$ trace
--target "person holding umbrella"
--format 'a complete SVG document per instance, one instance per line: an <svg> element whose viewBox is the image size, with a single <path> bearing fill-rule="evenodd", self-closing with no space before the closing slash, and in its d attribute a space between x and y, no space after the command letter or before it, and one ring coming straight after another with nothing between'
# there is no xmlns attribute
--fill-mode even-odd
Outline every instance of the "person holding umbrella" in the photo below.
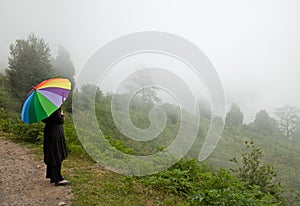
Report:
<svg viewBox="0 0 300 206"><path fill-rule="evenodd" d="M61 173L61 165L64 159L67 158L67 152L66 141L65 141L63 125L64 121L64 115L61 109L61 107L45 119L41 121L45 123L44 134L44 161L47 166L46 171L46 178L50 178L50 183L55 183L56 186L61 186L70 184L70 181L65 180Z"/></svg>
<svg viewBox="0 0 300 206"><path fill-rule="evenodd" d="M69 80L61 78L53 78L42 82L31 89L22 107L22 112L21 116L23 121L29 124L41 121L45 123L44 134L44 143L43 147L44 153L44 161L46 165L46 178L50 178L50 183L53 183L57 186L61 186L70 184L70 181L65 180L61 173L61 165L63 161L67 156L67 150L63 127L64 119L64 115L61 109L61 104L65 101L69 94L71 89L71 84Z"/></svg>

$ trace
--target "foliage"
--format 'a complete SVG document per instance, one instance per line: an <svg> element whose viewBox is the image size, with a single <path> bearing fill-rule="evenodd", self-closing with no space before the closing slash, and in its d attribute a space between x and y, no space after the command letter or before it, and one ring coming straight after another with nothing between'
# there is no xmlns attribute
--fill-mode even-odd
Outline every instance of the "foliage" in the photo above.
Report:
<svg viewBox="0 0 300 206"><path fill-rule="evenodd" d="M112 137L110 136L106 136L105 139L106 137L106 141L107 139L109 143L118 150L127 154L131 154L132 155L136 154L136 151L132 148L126 146L123 141L118 140L110 138Z"/></svg>
<svg viewBox="0 0 300 206"><path fill-rule="evenodd" d="M282 196L288 203L288 205L298 205L299 201L296 199L300 197L300 178L298 174L300 170L299 160L300 161L299 151L300 141L295 138L291 140L285 138L280 135L263 135L252 130L246 127L240 127L238 128L225 128L220 141L214 152L206 161L209 165L214 167L219 166L230 168L238 168L242 163L242 159L237 159L240 163L228 162L228 159L235 157L240 157L246 141L250 142L254 141L257 147L261 148L264 152L264 156L262 158L263 162L273 165L276 170L277 175L275 179L280 182L283 187L282 192Z"/></svg>
<svg viewBox="0 0 300 206"><path fill-rule="evenodd" d="M236 104L232 104L230 110L226 115L226 119L225 120L226 125L230 127L242 125L243 121L243 114L240 109L240 107Z"/></svg>
<svg viewBox="0 0 300 206"><path fill-rule="evenodd" d="M273 195L264 192L258 187L248 187L247 184L236 177L228 170L221 168L213 171L211 168L204 165L200 165L194 158L189 160L181 160L166 171L163 171L157 174L142 178L141 181L144 185L149 187L147 192L151 195L151 190L163 190L166 194L178 196L183 199L187 203L193 205L277 205L280 203Z"/></svg>
<svg viewBox="0 0 300 206"><path fill-rule="evenodd" d="M262 190L260 186L249 186L248 182L243 181L233 175L229 170L223 169L214 170L204 166L200 167L195 159L191 160L182 160L168 170L159 173L159 174L137 179L134 179L130 176L124 178L126 195L137 189L133 186L137 181L141 181L145 187L147 196L152 196L154 191L160 191L160 202L166 204L165 200L169 201L171 197L177 197L177 201L183 201L187 204L198 205L273 205L280 204L275 196ZM96 97L96 112L100 126L101 126L108 142L119 150L129 154L136 154L136 150L127 145L133 146L137 144L127 139L122 139L122 134L118 133L112 118L110 108L111 100L110 96L103 96L101 92ZM138 126L143 127L149 123L143 120L148 117L142 115L149 109L145 103L145 107L140 107L139 103L130 109L132 119ZM172 118L168 118L169 124L173 123L177 124L177 119L176 110L171 109L171 107L166 105L167 110L165 110ZM97 90L87 85L81 90L89 101L92 96L92 92ZM116 96L121 104L122 96ZM85 105L80 106L84 108Z"/></svg>
<svg viewBox="0 0 300 206"><path fill-rule="evenodd" d="M86 152L80 142L77 136L77 135L74 124L70 113L65 113L64 129L65 137L66 139L68 152L73 155L77 155L78 157L87 156L88 156Z"/></svg>
<svg viewBox="0 0 300 206"><path fill-rule="evenodd" d="M277 127L274 119L270 117L268 113L264 110L260 110L256 115L254 122L251 125L252 129L257 132L264 135L269 135L277 133L278 129Z"/></svg>
<svg viewBox="0 0 300 206"><path fill-rule="evenodd" d="M94 163L84 150L77 136L70 112L66 104L63 104L64 110L68 112L64 123L65 132L70 158L64 162L64 173L70 177L73 183L74 205L99 205L103 204L116 205L124 204L129 205L281 205L280 186L274 181L275 175L273 167L267 164L262 164L262 155L261 150L249 146L242 158L242 167L234 169L236 175L228 169L208 166L200 163L195 159L183 159L167 170L150 176L136 178L131 176L123 176L104 170ZM14 140L39 144L42 140L42 133L44 125L41 123L29 125L22 123L19 114L12 112L9 89L15 89L15 87L7 88L7 82L12 86L13 81L20 79L21 88L18 81L18 86L24 93L15 96L23 98L27 93L29 88L39 82L38 77L42 73L42 80L54 75L50 60L50 50L44 41L32 35L25 39L17 40L10 48L11 52L9 66L5 75L0 75L0 131L10 133ZM289 142L282 141L279 137L270 135L272 125L267 123L271 118L263 112L259 112L253 125L243 125L243 115L238 105L232 105L226 117L226 127L219 145L207 163L214 162L219 166L228 166L227 156L236 156L240 151L245 139L255 139L266 148L266 160L275 160L276 168L280 169L280 176L289 189L294 188L298 193L300 179L297 175L299 169L299 141ZM98 122L107 141L118 150L128 154L141 155L147 155L162 151L175 139L180 125L180 108L170 104L160 104L167 116L167 122L164 130L156 139L146 142L134 141L126 137L117 129L112 116L111 110L112 94L105 95L94 85L87 84L75 92L83 101L77 101L78 105L72 107L83 110L94 104ZM149 112L156 103L160 102L154 87L148 87L138 91L129 106L130 119L136 127L144 129L150 126ZM57 71L60 75L71 79L73 73L71 58L66 49L60 48L54 64ZM196 158L209 126L211 113L201 105L202 115L198 135L190 155ZM152 84L150 75L133 77L133 84L127 88L131 91ZM118 100L118 108L124 107L124 95L115 95ZM268 144L271 140L273 145Z"/></svg>
<svg viewBox="0 0 300 206"><path fill-rule="evenodd" d="M142 178L134 179L131 177L126 177L122 180L119 176L116 180L113 174L109 173L100 178L99 176L95 182L94 177L99 174L94 171L91 174L91 169L80 169L74 165L70 168L76 169L68 173L75 185L74 192L78 198L74 204L91 204L92 202L100 204L99 200L107 203L112 200L106 199L112 195L122 198L127 194L134 198L131 201L135 202L137 197L144 196L148 198L155 199L162 204L168 205L169 204L174 205L180 203L188 205L276 205L278 202L274 196L261 190L260 186L249 186L247 182L242 181L233 175L229 170L223 169L213 169L204 165L200 166L194 158L190 160L182 160L168 170L160 173ZM77 138L70 114L67 114L67 118L65 122L65 131L67 140L71 155L77 158L82 158L86 159L87 155L82 153L82 148ZM125 142L107 137L108 141L119 150L129 153L133 151L126 146ZM101 104L109 103L105 99L101 99ZM140 190L139 182L144 186ZM93 182L92 186L87 182ZM90 199L85 198L87 195ZM114 181L110 181L113 177ZM113 191L121 191L117 193ZM110 204L118 204L112 202Z"/></svg>
<svg viewBox="0 0 300 206"><path fill-rule="evenodd" d="M17 141L33 143L40 143L42 139L43 124L41 123L37 123L28 125L22 122L19 116L14 112L12 112L2 108L0 108L0 131L13 134L13 139Z"/></svg>
<svg viewBox="0 0 300 206"><path fill-rule="evenodd" d="M1 95L0 102L0 108L8 108L9 102L9 92L7 90L8 87L7 86L8 81L7 80L6 76L4 76L1 72L0 74L0 97Z"/></svg>
<svg viewBox="0 0 300 206"><path fill-rule="evenodd" d="M12 92L7 76L1 73L0 74L0 108L6 109L10 111L19 111L20 109L20 103L18 99L13 95L11 94Z"/></svg>
<svg viewBox="0 0 300 206"><path fill-rule="evenodd" d="M242 155L242 165L238 168L233 170L241 180L247 183L252 187L259 186L263 192L273 194L276 198L280 199L281 187L279 183L275 182L276 174L274 169L272 165L264 163L262 163L262 159L263 153L260 148L256 148L253 141L250 142L246 141L246 151ZM238 163L237 159L234 157L231 161Z"/></svg>
<svg viewBox="0 0 300 206"><path fill-rule="evenodd" d="M59 45L58 52L57 50L58 55L55 60L54 65L55 71L57 75L63 78L68 78L73 84L74 82L75 68L72 61L69 53L64 47L60 46Z"/></svg>
<svg viewBox="0 0 300 206"><path fill-rule="evenodd" d="M15 43L10 45L10 56L8 62L8 69L6 69L6 73L13 93L19 100L19 101L23 101L31 88L43 80L48 78L53 77L54 73L51 62L51 56L50 49L47 43L41 38L39 38L33 34L30 34L27 39L18 39Z"/></svg>
<svg viewBox="0 0 300 206"><path fill-rule="evenodd" d="M69 53L64 47L60 46L59 47L57 52L58 54L54 62L54 65L56 76L69 79L71 81L72 85L72 90L73 90L75 83L74 77L75 73L75 68L71 59L71 57ZM68 98L66 102L64 103L64 107L65 111L71 113L72 111L72 93L70 93Z"/></svg>
<svg viewBox="0 0 300 206"><path fill-rule="evenodd" d="M166 104L161 105L161 109L162 107L166 113L168 120L165 128L159 136L150 141L135 141L127 137L122 133L119 130L116 126L112 115L110 105L111 107L112 98L109 94L105 96L100 93L96 95L96 103L95 107L98 123L104 136L110 136L110 140L119 140L123 142L124 146L131 148L135 151L137 155L147 155L155 153L160 149L171 143L174 139L178 130L179 126L179 120L178 116L180 113L177 108L172 107ZM133 99L133 103L129 105L129 113L131 122L137 127L143 129L150 127L149 112L153 108L154 104L149 102L143 102L141 97ZM122 113L120 113L119 108L125 106L123 100L127 98L125 94L116 95L115 93L114 98L115 112L119 112L118 115L125 115ZM89 98L88 92L85 94L76 95L79 99ZM80 100L81 108L88 105L84 105Z"/></svg>
<svg viewBox="0 0 300 206"><path fill-rule="evenodd" d="M80 110L78 111L83 111L91 108L95 103L98 100L97 97L101 97L102 96L102 92L99 89L99 88L94 85L86 83L85 85L81 86L80 91L75 89L73 98L75 98L74 101L75 103L72 105L73 109Z"/></svg>

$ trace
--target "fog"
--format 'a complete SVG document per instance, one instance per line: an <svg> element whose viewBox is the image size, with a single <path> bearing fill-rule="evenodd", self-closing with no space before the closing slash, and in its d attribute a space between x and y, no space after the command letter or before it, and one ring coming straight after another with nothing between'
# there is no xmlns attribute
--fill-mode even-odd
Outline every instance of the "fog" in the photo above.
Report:
<svg viewBox="0 0 300 206"><path fill-rule="evenodd" d="M300 107L300 98L298 94L300 70L300 0L257 0L241 1L237 0L189 1L130 0L124 1L119 0L105 1L101 0L73 1L69 0L63 1L54 0L48 1L29 0L25 1L7 0L0 0L0 23L1 27L0 50L0 71L7 67L7 58L9 54L9 45L19 38L26 38L30 33L34 33L49 43L54 57L59 45L63 46L70 52L77 75L90 56L102 46L112 40L126 34L143 31L160 31L175 34L184 38L198 46L207 56L214 66L222 82L225 93L227 107L233 102L238 104L245 115L246 121L252 121L257 111L265 108L270 114L277 107L287 104Z"/></svg>

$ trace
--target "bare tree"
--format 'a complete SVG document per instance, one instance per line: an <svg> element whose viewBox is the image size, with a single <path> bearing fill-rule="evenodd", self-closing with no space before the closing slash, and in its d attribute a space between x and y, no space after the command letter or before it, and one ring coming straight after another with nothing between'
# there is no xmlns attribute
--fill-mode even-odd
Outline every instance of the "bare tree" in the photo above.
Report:
<svg viewBox="0 0 300 206"><path fill-rule="evenodd" d="M157 92L156 91L158 88L154 86L147 86L153 84L153 82L150 73L144 70L145 71L137 71L133 77L131 79L131 84L126 86L129 91L135 91L137 96L139 96L142 98L143 102L149 102L153 103L155 102L159 102L162 100L157 96Z"/></svg>
<svg viewBox="0 0 300 206"><path fill-rule="evenodd" d="M276 122L279 129L282 133L284 135L288 138L292 139L292 135L295 133L297 125L298 120L299 122L300 116L299 111L296 107L292 107L292 106L287 105L281 108L277 108L274 113L276 116Z"/></svg>

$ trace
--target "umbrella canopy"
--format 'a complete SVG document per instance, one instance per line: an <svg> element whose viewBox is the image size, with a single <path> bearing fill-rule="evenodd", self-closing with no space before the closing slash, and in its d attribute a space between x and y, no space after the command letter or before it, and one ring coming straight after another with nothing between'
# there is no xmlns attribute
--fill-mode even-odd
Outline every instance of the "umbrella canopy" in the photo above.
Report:
<svg viewBox="0 0 300 206"><path fill-rule="evenodd" d="M46 80L37 85L29 92L25 101L22 108L22 121L29 124L33 123L38 122L50 116L53 112L57 110L67 98L71 90L71 83L68 79L58 78L54 78L52 79Z"/></svg>

